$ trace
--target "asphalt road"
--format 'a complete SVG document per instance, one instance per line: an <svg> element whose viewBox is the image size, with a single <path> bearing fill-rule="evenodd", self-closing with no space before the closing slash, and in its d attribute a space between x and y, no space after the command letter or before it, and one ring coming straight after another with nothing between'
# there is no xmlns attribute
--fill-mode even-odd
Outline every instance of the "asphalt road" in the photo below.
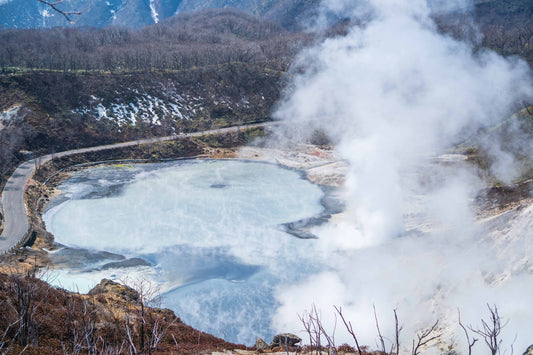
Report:
<svg viewBox="0 0 533 355"><path fill-rule="evenodd" d="M95 151L106 150L138 145L139 144L152 143L212 134L228 133L248 128L273 126L279 124L278 122L267 122L213 130L148 139L139 140L121 143L72 150L56 153L52 155L47 155L25 162L18 166L7 182L3 190L1 201L3 209L3 230L0 236L0 255L4 254L10 251L24 240L30 229L29 218L24 200L24 194L27 184L31 178L38 164L42 164L50 160L54 157L59 157Z"/></svg>

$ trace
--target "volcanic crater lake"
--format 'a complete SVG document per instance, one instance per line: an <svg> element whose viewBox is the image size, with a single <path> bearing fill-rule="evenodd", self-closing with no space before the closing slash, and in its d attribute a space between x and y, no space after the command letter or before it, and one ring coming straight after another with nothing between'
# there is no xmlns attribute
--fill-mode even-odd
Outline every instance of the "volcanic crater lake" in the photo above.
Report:
<svg viewBox="0 0 533 355"><path fill-rule="evenodd" d="M321 201L324 196L322 189L304 179L300 173L271 164L233 160L188 160L169 163L94 167L74 174L59 186L61 192L43 215L47 228L63 248L51 253L57 267L53 272L52 283L74 291L86 292L105 277L121 282L125 279L148 279L161 289L163 306L172 309L185 323L229 341L251 345L259 335L269 341L275 332L288 330L272 329L271 318L278 304L276 291L310 276L323 268L316 261L316 240L298 238L286 232L284 226L288 223L321 215L325 211Z"/></svg>

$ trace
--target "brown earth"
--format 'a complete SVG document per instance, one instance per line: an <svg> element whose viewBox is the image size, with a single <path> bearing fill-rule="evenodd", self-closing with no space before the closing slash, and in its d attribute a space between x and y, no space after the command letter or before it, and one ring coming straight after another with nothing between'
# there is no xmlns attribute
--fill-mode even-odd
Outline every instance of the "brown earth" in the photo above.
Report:
<svg viewBox="0 0 533 355"><path fill-rule="evenodd" d="M186 325L169 309L152 308L143 296L150 290L142 287L136 290L104 280L95 290L87 295L81 295L55 288L36 278L34 273L12 270L10 274L0 274L0 304L3 310L0 322L0 348L7 349L7 354L17 354L23 352L27 354L61 354L65 353L98 354L140 353L153 354L206 354L217 350L236 349L247 349L242 345L232 344Z"/></svg>

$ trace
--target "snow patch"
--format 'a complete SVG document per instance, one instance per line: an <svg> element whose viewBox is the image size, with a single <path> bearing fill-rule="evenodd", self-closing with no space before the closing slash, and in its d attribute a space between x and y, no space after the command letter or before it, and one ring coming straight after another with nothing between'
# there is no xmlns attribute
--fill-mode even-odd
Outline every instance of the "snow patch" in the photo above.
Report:
<svg viewBox="0 0 533 355"><path fill-rule="evenodd" d="M49 10L48 9L44 9L40 11L39 10L40 15L44 18L52 17L53 16Z"/></svg>
<svg viewBox="0 0 533 355"><path fill-rule="evenodd" d="M114 121L120 126L127 126L142 123L154 126L162 125L164 121L187 120L201 113L211 106L226 107L231 110L242 107L249 108L251 104L247 97L243 95L238 102L234 102L229 96L211 95L204 90L192 95L179 90L172 81L165 83L159 83L160 86L154 87L123 88L113 92L111 97L101 98L91 94L88 104L77 107L73 112L83 115L88 115L100 119L106 119ZM205 96L200 93L204 92Z"/></svg>
<svg viewBox="0 0 533 355"><path fill-rule="evenodd" d="M0 113L0 121L9 121L15 118L17 115L21 107L20 105L15 105L17 106L12 106L12 107Z"/></svg>
<svg viewBox="0 0 533 355"><path fill-rule="evenodd" d="M149 4L151 12L151 16L155 24L156 22L156 25L159 21L159 15L155 7L155 0L150 0Z"/></svg>
<svg viewBox="0 0 533 355"><path fill-rule="evenodd" d="M97 106L97 110L99 118L107 118L107 111L105 107L101 104L98 104Z"/></svg>
<svg viewBox="0 0 533 355"><path fill-rule="evenodd" d="M2 130L8 125L10 121L15 120L18 115L18 113L21 107L20 105L15 105L8 109L3 111L4 112L0 112L0 130Z"/></svg>
<svg viewBox="0 0 533 355"><path fill-rule="evenodd" d="M88 106L79 107L74 110L74 112L85 115L93 115L98 119L107 119L115 121L119 126L132 125L143 122L152 125L161 125L164 119L180 120L187 119L198 110L203 111L205 99L201 97L193 97L183 93L178 94L175 90L175 88L171 88L170 93L168 89L160 95L156 96L137 89L126 89L126 92L116 92L116 97L109 101L92 95Z"/></svg>

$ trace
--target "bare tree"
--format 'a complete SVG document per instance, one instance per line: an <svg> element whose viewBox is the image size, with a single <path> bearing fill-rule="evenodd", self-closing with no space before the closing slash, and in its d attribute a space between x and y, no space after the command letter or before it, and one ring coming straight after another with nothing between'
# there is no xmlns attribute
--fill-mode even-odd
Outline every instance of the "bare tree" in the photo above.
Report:
<svg viewBox="0 0 533 355"><path fill-rule="evenodd" d="M65 0L58 0L54 2L43 0L36 0L48 6L58 13L64 16L66 20L70 23L74 23L73 19L72 21L72 16L75 15L81 15L81 12L77 11L64 11L57 7L61 4L65 2Z"/></svg>
<svg viewBox="0 0 533 355"><path fill-rule="evenodd" d="M7 304L16 316L17 321L21 324L16 337L20 345L36 345L38 341L38 323L35 317L39 298L45 299L41 297L37 297L41 290L41 285L34 281L34 275L28 273L24 274L14 274L10 275L8 280L4 287L7 288L8 295Z"/></svg>
<svg viewBox="0 0 533 355"><path fill-rule="evenodd" d="M21 317L15 321L8 324L2 335L0 339L0 353L3 355L10 354L11 349L14 344L16 339L22 328L21 326L22 322ZM7 336L12 328L18 325L18 327L14 335L10 338ZM29 345L26 346L21 353L25 351ZM4 303L3 301L0 305Z"/></svg>
<svg viewBox="0 0 533 355"><path fill-rule="evenodd" d="M130 354L134 354L135 355L138 353L135 340L135 336L133 327L131 324L129 315L127 315L126 318L124 326L125 328L125 337L130 349Z"/></svg>
<svg viewBox="0 0 533 355"><path fill-rule="evenodd" d="M395 353L397 355L399 354L400 344L399 337L401 332L403 328L403 326L401 326L400 327L396 308L392 311L394 312L395 324L395 350L394 347L391 349L390 353L393 354Z"/></svg>
<svg viewBox="0 0 533 355"><path fill-rule="evenodd" d="M412 355L416 355L419 354L423 347L427 346L431 342L440 338L442 334L438 332L438 319L432 326L424 330L417 332L417 339L416 344L414 338L413 340Z"/></svg>
<svg viewBox="0 0 533 355"><path fill-rule="evenodd" d="M351 322L346 320L342 312L342 308L340 307L335 306L335 309L341 318L348 332L352 337L353 338L356 345L357 349L359 355L362 355L362 351L357 338L353 329Z"/></svg>
<svg viewBox="0 0 533 355"><path fill-rule="evenodd" d="M385 342L380 329L375 305L373 305L373 309L375 321L376 328L378 333L378 338L381 349L380 349L383 354L387 353L386 352Z"/></svg>
<svg viewBox="0 0 533 355"><path fill-rule="evenodd" d="M470 336L466 328L462 323L459 309L458 311L458 315L459 323L460 326L463 330L465 334L467 340L468 348L468 354L471 355L472 353L472 349L475 344L478 340L477 338L472 338L472 340L471 341Z"/></svg>
<svg viewBox="0 0 533 355"><path fill-rule="evenodd" d="M328 354L337 354L338 349L335 345L334 336L335 332L330 336L323 326L319 312L313 304L310 313L306 312L303 316L298 316L309 336L311 346L309 354L316 350L315 354L322 354L321 340L323 336L328 341ZM403 327L400 323L397 310L393 309L395 323L394 330L394 337L391 341L390 350L387 351L387 346L389 339L382 334L375 306L373 308L378 344L379 350L374 352L374 354L389 355L398 355L400 352L400 337ZM416 334L416 339L413 339L412 344L411 355L420 355L424 349L443 336L438 326L439 320L426 329L419 330ZM344 315L341 307L335 306L336 313L341 319L346 329L353 339L355 343L358 355L368 354L365 347L360 346L359 341L351 323ZM349 345L343 345L342 348Z"/></svg>
<svg viewBox="0 0 533 355"><path fill-rule="evenodd" d="M487 322L483 319L481 320L482 324L482 328L478 328L474 329L471 325L469 329L483 338L486 344L489 348L492 355L496 355L500 350L502 341L499 337L502 329L507 325L508 321L502 324L502 320L498 312L496 305L490 306L488 303L487 305L490 314L490 318Z"/></svg>
<svg viewBox="0 0 533 355"><path fill-rule="evenodd" d="M69 341L71 344L73 354L78 354L84 350L89 354L96 354L99 352L97 348L96 323L96 310L93 304L92 304L86 299L76 295L69 295L66 301L66 322L67 330L69 333Z"/></svg>
<svg viewBox="0 0 533 355"><path fill-rule="evenodd" d="M172 321L165 325L161 316L156 316L152 323L152 329L150 333L148 338L149 342L148 347L149 345L149 352L151 352L151 349L156 349L163 338L167 333L170 327L174 325L178 319L177 317L174 317Z"/></svg>
<svg viewBox="0 0 533 355"><path fill-rule="evenodd" d="M298 316L306 331L309 337L310 343L310 352L312 355L312 350L314 345L317 354L321 354L321 341L323 328L320 317L315 305L313 304L310 312L305 311L304 315L298 315Z"/></svg>
<svg viewBox="0 0 533 355"><path fill-rule="evenodd" d="M123 282L137 292L138 296L137 300L138 326L138 347L136 347L134 342L135 336L134 328L130 324L130 320L126 319L126 340L130 347L133 353L146 351L149 355L155 350L160 342L167 333L169 328L179 319L175 317L165 325L163 313L150 308L153 307L160 307L161 303L161 297L158 288L148 280L142 279L137 280L126 280Z"/></svg>
<svg viewBox="0 0 533 355"><path fill-rule="evenodd" d="M100 343L97 347L97 352L98 354L107 355L122 354L124 350L125 344L126 346L126 342L124 339L121 343L113 344L112 344L106 341L103 337L99 337L98 342Z"/></svg>

